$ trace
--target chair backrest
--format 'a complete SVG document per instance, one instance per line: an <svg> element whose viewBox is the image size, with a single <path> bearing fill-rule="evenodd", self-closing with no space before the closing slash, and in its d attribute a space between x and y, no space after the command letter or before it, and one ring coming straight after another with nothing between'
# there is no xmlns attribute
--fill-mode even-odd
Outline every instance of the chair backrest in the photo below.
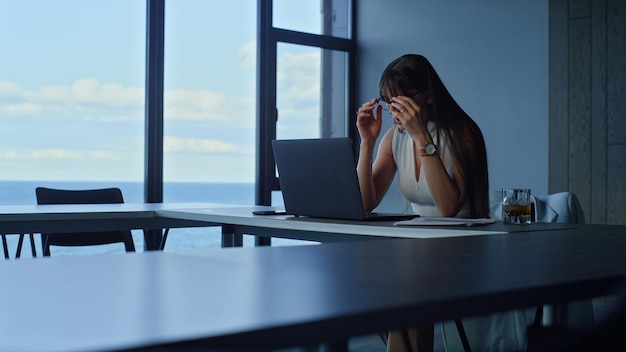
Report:
<svg viewBox="0 0 626 352"><path fill-rule="evenodd" d="M44 256L50 256L50 245L65 246L82 246L97 245L117 243L123 243L127 252L135 252L131 231L106 231L104 232L74 233L42 233L42 248ZM122 191L118 188L113 188L82 190L66 190L37 187L36 192L37 203L40 205L53 204L110 204L123 203Z"/></svg>
<svg viewBox="0 0 626 352"><path fill-rule="evenodd" d="M547 195L531 195L533 208L532 217L532 221L540 222L571 223L585 223L584 213L575 194L568 192L560 192ZM490 217L496 220L502 220L502 215L501 207L502 199L502 194L500 190L490 190L489 197Z"/></svg>
<svg viewBox="0 0 626 352"><path fill-rule="evenodd" d="M570 192L561 192L548 195L534 195L535 221L540 222L571 223L583 224L585 221L584 213L576 195Z"/></svg>
<svg viewBox="0 0 626 352"><path fill-rule="evenodd" d="M491 218L497 220L502 220L502 190L489 190L489 210Z"/></svg>

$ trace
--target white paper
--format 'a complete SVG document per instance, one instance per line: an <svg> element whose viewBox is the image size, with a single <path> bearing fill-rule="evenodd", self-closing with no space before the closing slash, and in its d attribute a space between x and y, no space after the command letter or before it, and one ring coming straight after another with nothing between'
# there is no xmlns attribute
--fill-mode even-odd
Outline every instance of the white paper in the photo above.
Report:
<svg viewBox="0 0 626 352"><path fill-rule="evenodd" d="M472 226L490 224L495 223L494 219L483 218L473 219L458 218L446 217L416 217L410 220L397 221L393 225L400 226Z"/></svg>

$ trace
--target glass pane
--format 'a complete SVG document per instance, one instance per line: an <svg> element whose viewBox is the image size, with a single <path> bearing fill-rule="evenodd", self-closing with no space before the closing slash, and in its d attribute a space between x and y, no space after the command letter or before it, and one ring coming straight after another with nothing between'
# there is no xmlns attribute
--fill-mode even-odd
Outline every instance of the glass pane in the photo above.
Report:
<svg viewBox="0 0 626 352"><path fill-rule="evenodd" d="M350 14L351 0L301 0L297 1L291 0L273 0L273 26L276 28L286 29L306 33L328 35L343 38L350 38Z"/></svg>
<svg viewBox="0 0 626 352"><path fill-rule="evenodd" d="M255 154L256 24L256 0L219 1L193 0L166 1L165 32L164 152L164 202L202 202L244 204L254 204ZM197 229L172 229L165 250L185 250L221 247L221 228L214 227Z"/></svg>
<svg viewBox="0 0 626 352"><path fill-rule="evenodd" d="M319 138L342 137L348 136L347 123L347 54L343 52L328 50L305 46L282 43L278 43L277 50L277 105L278 115L276 135L278 139ZM277 191L272 193L272 206L283 206L282 192Z"/></svg>
<svg viewBox="0 0 626 352"><path fill-rule="evenodd" d="M164 147L164 182L231 182L254 183L255 145L256 13L256 0L219 2L219 11L215 11L217 1L186 0L166 2L165 46ZM215 199L206 199L206 195L197 192L198 200L218 201ZM237 21L225 21L224 18L237 18Z"/></svg>
<svg viewBox="0 0 626 352"><path fill-rule="evenodd" d="M282 43L278 43L277 50L277 108L278 112L277 131L277 139L336 137L347 137L347 117L346 112L347 90L347 53L321 49L313 47Z"/></svg>
<svg viewBox="0 0 626 352"><path fill-rule="evenodd" d="M145 53L146 1L108 0L93 1L75 0L0 0L0 130L0 204L36 204L35 188L39 186L63 189L88 189L114 187L122 189L125 201L131 203L143 202L143 182ZM86 254L99 253L103 247L74 247L71 254ZM142 234L134 231L135 247L140 252L143 247ZM16 248L17 236L8 236L8 248ZM24 249L23 256L30 257L30 250ZM119 251L117 247L107 248L103 251ZM35 238L39 251L39 235Z"/></svg>
<svg viewBox="0 0 626 352"><path fill-rule="evenodd" d="M21 1L0 0L0 105L0 201L4 204L35 203L34 186L51 181L68 182L74 187L119 186L122 181L131 181L140 190L143 177L144 77L145 67L145 1L111 0L94 1L72 0L46 1L25 0ZM135 200L128 191L127 201L142 201L141 192ZM7 186L7 181L19 181L21 186ZM75 181L91 182L82 185Z"/></svg>

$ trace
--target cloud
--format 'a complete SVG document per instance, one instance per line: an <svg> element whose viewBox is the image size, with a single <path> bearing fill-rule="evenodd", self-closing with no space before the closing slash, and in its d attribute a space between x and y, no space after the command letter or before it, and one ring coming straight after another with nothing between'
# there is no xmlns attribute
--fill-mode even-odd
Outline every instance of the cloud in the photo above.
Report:
<svg viewBox="0 0 626 352"><path fill-rule="evenodd" d="M95 150L80 150L56 148L49 148L47 149L41 149L28 152L4 151L0 151L0 160L29 160L33 161L46 160L64 160L87 161L115 161L123 159L121 156L111 151L93 149Z"/></svg>
<svg viewBox="0 0 626 352"><path fill-rule="evenodd" d="M21 94L21 89L17 84L7 81L0 81L0 97L7 99L15 97L19 97Z"/></svg>
<svg viewBox="0 0 626 352"><path fill-rule="evenodd" d="M125 87L119 84L101 84L97 80L89 78L78 80L68 85L48 85L36 91L28 91L11 82L0 81L0 101L4 101L0 108L1 116L14 117L30 117L36 119L55 119L59 120L76 119L105 122L144 119L144 88ZM164 91L164 115L166 120L171 119L197 121L228 121L236 117L239 123L248 127L253 127L255 121L254 96L237 97L210 90L192 90L181 89Z"/></svg>
<svg viewBox="0 0 626 352"><path fill-rule="evenodd" d="M36 119L56 119L60 120L75 119L88 119L105 121L118 120L121 115L127 120L143 118L144 90L140 88L130 87L125 87L119 84L102 84L92 78L85 78L68 85L49 85L37 90L25 90L15 83L4 81L0 82L0 100L4 101L0 109L3 116L10 117L30 117ZM115 114L115 118L111 118L111 114Z"/></svg>
<svg viewBox="0 0 626 352"><path fill-rule="evenodd" d="M44 109L42 105L34 103L19 103L15 104L8 104L5 106L3 106L1 111L6 114L11 115L17 116L24 115L33 115L42 113Z"/></svg>
<svg viewBox="0 0 626 352"><path fill-rule="evenodd" d="M207 90L174 90L166 92L164 106L164 115L167 120L175 120L200 121L212 123L214 127L218 128L221 124L236 125L240 128L254 129L255 123L255 116L254 96L249 96L243 97L231 96L223 93Z"/></svg>
<svg viewBox="0 0 626 352"><path fill-rule="evenodd" d="M312 137L317 136L319 129L320 103L321 96L320 69L320 54L319 49L311 52L299 53L285 53L278 58L277 86L277 104L279 116L279 122L278 126L281 136L288 136L292 138Z"/></svg>
<svg viewBox="0 0 626 352"><path fill-rule="evenodd" d="M243 146L230 142L218 140L210 139L184 138L169 137L164 137L164 152L181 152L204 153L217 153L221 154L226 153L247 154L251 152L243 150Z"/></svg>
<svg viewBox="0 0 626 352"><path fill-rule="evenodd" d="M124 87L119 84L100 84L96 79L90 78L75 81L70 85L53 85L45 87L38 92L34 92L34 98L39 101L46 102L53 102L57 104L92 105L99 105L119 107L139 107L143 106L144 98L144 89L132 87Z"/></svg>
<svg viewBox="0 0 626 352"><path fill-rule="evenodd" d="M96 150L90 150L82 151L63 149L55 148L57 149L43 149L34 151L27 155L25 159L36 160L47 160L51 159L56 160L64 159L79 160L87 160L91 161L100 160L119 160L122 158L110 151Z"/></svg>
<svg viewBox="0 0 626 352"><path fill-rule="evenodd" d="M0 151L0 159L11 160L16 159L18 158L18 154L16 152L12 151Z"/></svg>
<svg viewBox="0 0 626 352"><path fill-rule="evenodd" d="M4 117L26 117L61 121L76 119L103 122L135 121L144 119L144 88L130 87L115 83L102 83L93 78L84 78L65 85L54 84L46 86L38 90L25 90L15 83L7 81L0 81L0 113ZM164 115L166 120L178 120L219 122L226 123L233 121L245 128L254 128L255 120L255 95L236 96L212 90L200 90L178 89L165 91L164 96ZM320 50L304 53L285 53L278 58L278 68L277 77L280 109L287 109L302 112L319 103L320 91ZM256 62L256 41L250 41L241 47L238 54L242 66L254 66Z"/></svg>
<svg viewBox="0 0 626 352"><path fill-rule="evenodd" d="M199 120L223 120L227 118L224 113L228 105L228 97L222 93L205 90L174 90L165 92L164 101L164 113L166 117L174 119Z"/></svg>
<svg viewBox="0 0 626 352"><path fill-rule="evenodd" d="M277 87L280 96L285 97L281 103L287 104L307 102L318 102L320 98L320 53L317 49L316 51L307 53L287 53L278 58Z"/></svg>
<svg viewBox="0 0 626 352"><path fill-rule="evenodd" d="M253 40L244 44L238 51L238 55L241 63L244 68L256 68L256 49L257 49L255 40Z"/></svg>

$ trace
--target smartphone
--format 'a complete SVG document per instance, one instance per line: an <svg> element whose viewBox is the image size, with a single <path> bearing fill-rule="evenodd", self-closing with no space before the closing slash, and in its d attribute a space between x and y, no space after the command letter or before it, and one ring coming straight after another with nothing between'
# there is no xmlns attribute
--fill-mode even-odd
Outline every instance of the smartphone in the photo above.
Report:
<svg viewBox="0 0 626 352"><path fill-rule="evenodd" d="M284 210L256 210L258 211L253 211L253 214L256 215L286 215L286 211Z"/></svg>

